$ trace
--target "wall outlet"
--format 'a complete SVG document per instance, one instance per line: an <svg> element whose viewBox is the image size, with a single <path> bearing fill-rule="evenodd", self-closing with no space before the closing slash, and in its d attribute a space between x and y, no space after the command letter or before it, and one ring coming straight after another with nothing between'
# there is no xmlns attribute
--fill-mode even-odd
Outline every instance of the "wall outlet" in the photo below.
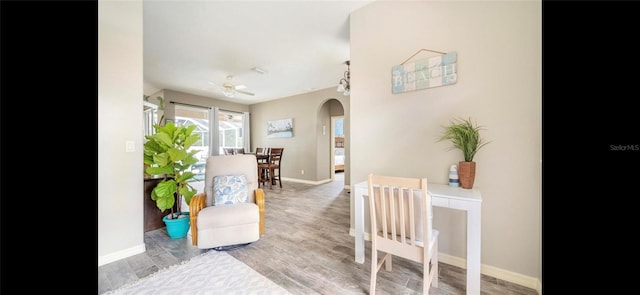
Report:
<svg viewBox="0 0 640 295"><path fill-rule="evenodd" d="M301 174L304 175L304 170L301 170Z"/></svg>

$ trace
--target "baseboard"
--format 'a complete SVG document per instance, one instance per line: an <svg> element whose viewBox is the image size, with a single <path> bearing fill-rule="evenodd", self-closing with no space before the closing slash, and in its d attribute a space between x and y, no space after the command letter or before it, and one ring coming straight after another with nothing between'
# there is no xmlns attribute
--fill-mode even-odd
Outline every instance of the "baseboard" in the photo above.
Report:
<svg viewBox="0 0 640 295"><path fill-rule="evenodd" d="M481 274L482 274L513 283L529 288L535 289L538 294L542 294L542 282L537 278L528 276L502 269L484 264L481 264ZM466 259L451 255L442 252L438 252L438 260L443 263L466 269ZM371 241L370 233L364 233L364 237L366 241ZM351 228L349 230L349 235L355 237L355 229Z"/></svg>
<svg viewBox="0 0 640 295"><path fill-rule="evenodd" d="M318 185L330 182L333 181L330 179L326 179L318 181L314 181L298 179L290 178L284 178L283 176L282 180L284 180L294 182L310 184L314 185ZM344 190L350 190L350 186L348 185L344 185Z"/></svg>
<svg viewBox="0 0 640 295"><path fill-rule="evenodd" d="M314 185L318 185L326 183L331 182L331 179L328 179L317 181L304 180L300 179L288 178L282 177L282 181L283 180L294 182L310 184Z"/></svg>
<svg viewBox="0 0 640 295"><path fill-rule="evenodd" d="M126 249L117 252L102 256L98 256L98 266L100 266L126 258L137 254L144 253L146 249L144 242L143 244Z"/></svg>
<svg viewBox="0 0 640 295"><path fill-rule="evenodd" d="M510 271L491 266L485 264L481 264L481 273L492 277L537 290L540 295L541 293L541 283L538 278L531 277ZM465 269L466 267L466 259L440 252L438 254L438 258L441 262Z"/></svg>

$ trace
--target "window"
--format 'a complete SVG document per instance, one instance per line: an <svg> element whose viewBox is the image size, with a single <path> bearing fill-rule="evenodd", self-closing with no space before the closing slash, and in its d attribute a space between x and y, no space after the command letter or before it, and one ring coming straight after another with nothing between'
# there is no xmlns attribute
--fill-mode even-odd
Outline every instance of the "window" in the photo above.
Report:
<svg viewBox="0 0 640 295"><path fill-rule="evenodd" d="M157 123L158 118L157 113L157 105L144 101L143 104L144 127L144 135L151 135L155 133L155 128L154 130L153 125Z"/></svg>
<svg viewBox="0 0 640 295"><path fill-rule="evenodd" d="M243 119L244 113L239 113L220 110L218 115L219 125L219 142L220 144L219 149L220 155L224 154L223 148L240 148L244 147L243 128Z"/></svg>
<svg viewBox="0 0 640 295"><path fill-rule="evenodd" d="M204 171L207 157L209 156L209 129L208 108L199 108L180 105L175 105L175 121L177 126L182 126L186 127L191 126L195 126L193 133L200 134L200 139L190 147L188 151L192 151L194 150L198 151L195 156L199 161L191 167L191 171L196 174L195 181L204 180Z"/></svg>
<svg viewBox="0 0 640 295"><path fill-rule="evenodd" d="M205 160L209 153L209 131L207 126L208 120L188 118L184 117L180 117L176 116L176 125L181 126L187 127L192 125L196 126L192 133L200 134L200 139L195 143L191 146L190 151L195 149L199 151L196 157Z"/></svg>

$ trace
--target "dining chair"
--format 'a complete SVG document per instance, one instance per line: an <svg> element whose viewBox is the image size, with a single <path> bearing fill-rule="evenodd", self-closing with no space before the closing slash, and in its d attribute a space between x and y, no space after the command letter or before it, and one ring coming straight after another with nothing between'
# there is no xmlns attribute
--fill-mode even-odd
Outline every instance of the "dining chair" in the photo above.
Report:
<svg viewBox="0 0 640 295"><path fill-rule="evenodd" d="M245 149L243 148L235 148L234 150L234 154L245 154Z"/></svg>
<svg viewBox="0 0 640 295"><path fill-rule="evenodd" d="M284 148L270 148L267 163L258 163L258 168L261 172L258 174L262 176L260 180L261 184L267 181L270 183L270 188L278 182L281 189L282 187L281 178L280 174L281 168L281 164Z"/></svg>
<svg viewBox="0 0 640 295"><path fill-rule="evenodd" d="M368 177L368 192L370 208L371 232L371 269L370 294L375 294L376 280L377 274L384 263L386 271L392 271L392 257L397 256L423 264L423 294L429 294L429 287L438 287L438 231L432 228L432 210L431 197L427 191L427 178L411 178L377 175L370 173ZM382 259L378 260L378 250L383 254Z"/></svg>
<svg viewBox="0 0 640 295"><path fill-rule="evenodd" d="M255 154L256 154L258 164L259 163L267 163L268 159L268 148L264 148L258 147L256 150Z"/></svg>
<svg viewBox="0 0 640 295"><path fill-rule="evenodd" d="M227 155L232 155L236 154L234 148L223 148L224 154Z"/></svg>

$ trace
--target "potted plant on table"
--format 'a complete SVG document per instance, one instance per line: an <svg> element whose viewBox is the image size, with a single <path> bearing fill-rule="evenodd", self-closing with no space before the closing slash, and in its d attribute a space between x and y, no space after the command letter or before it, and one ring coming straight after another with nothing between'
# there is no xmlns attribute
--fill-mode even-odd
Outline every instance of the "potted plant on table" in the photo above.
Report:
<svg viewBox="0 0 640 295"><path fill-rule="evenodd" d="M152 175L164 175L164 179L158 183L151 193L151 197L156 203L158 208L163 212L168 209L172 211L162 219L167 227L167 232L171 238L180 238L185 237L190 227L188 212L181 212L182 197L188 205L196 190L188 182L194 178L194 174L190 170L192 165L198 161L195 156L197 150L187 151L191 146L200 139L200 134L192 133L196 126L192 125L187 127L181 126L176 127L173 122L169 122L163 126L155 124L153 128L157 131L152 135L145 135L147 141L144 145L144 163L149 165L145 172ZM174 204L177 204L177 212L173 211Z"/></svg>
<svg viewBox="0 0 640 295"><path fill-rule="evenodd" d="M458 149L462 151L465 160L459 162L458 172L460 184L462 188L469 189L473 187L475 176L475 172L476 164L473 160L479 149L489 143L483 140L479 133L485 127L476 125L471 120L471 118L465 119L457 118L452 120L448 126L444 126L444 129L441 135L437 140L438 142L448 140L454 145L448 149Z"/></svg>

